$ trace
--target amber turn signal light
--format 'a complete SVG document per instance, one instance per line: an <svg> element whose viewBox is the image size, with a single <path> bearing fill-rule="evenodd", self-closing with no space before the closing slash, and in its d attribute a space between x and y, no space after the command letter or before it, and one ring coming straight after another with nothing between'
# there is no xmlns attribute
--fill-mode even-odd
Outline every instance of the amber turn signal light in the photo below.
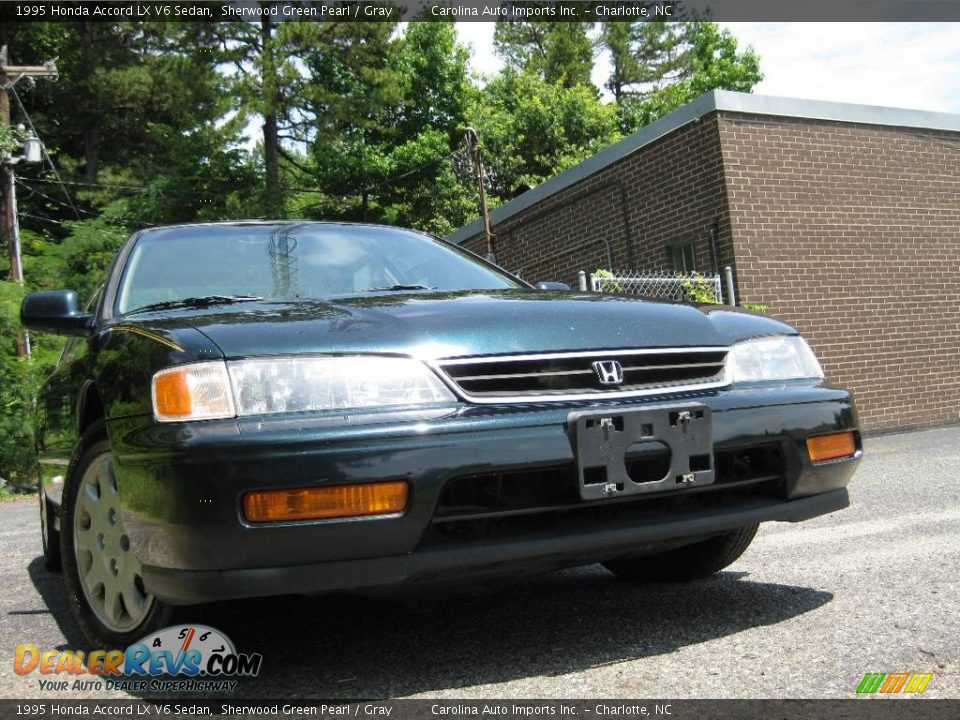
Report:
<svg viewBox="0 0 960 720"><path fill-rule="evenodd" d="M247 493L243 499L244 515L249 522L268 522L312 520L401 513L406 507L408 496L408 484L404 481L386 482L306 488L257 491Z"/></svg>
<svg viewBox="0 0 960 720"><path fill-rule="evenodd" d="M854 433L849 431L809 437L806 442L809 455L812 462L816 463L855 456L856 450L856 445Z"/></svg>
<svg viewBox="0 0 960 720"><path fill-rule="evenodd" d="M155 407L163 416L176 417L185 417L190 415L192 408L190 393L186 373L165 373L157 377L154 384Z"/></svg>
<svg viewBox="0 0 960 720"><path fill-rule="evenodd" d="M152 383L152 397L155 419L161 422L230 418L236 416L226 366L222 361L207 361L163 369L154 375Z"/></svg>

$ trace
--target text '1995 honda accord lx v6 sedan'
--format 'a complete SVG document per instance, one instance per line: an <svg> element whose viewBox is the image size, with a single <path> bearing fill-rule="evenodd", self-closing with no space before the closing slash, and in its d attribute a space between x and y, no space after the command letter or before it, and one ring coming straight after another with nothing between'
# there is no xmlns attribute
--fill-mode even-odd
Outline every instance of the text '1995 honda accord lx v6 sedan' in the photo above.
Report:
<svg viewBox="0 0 960 720"><path fill-rule="evenodd" d="M238 222L150 229L131 236L86 312L71 290L28 295L20 312L26 329L72 335L38 402L37 432L44 548L49 566L62 564L72 607L88 637L109 647L126 644L166 624L173 606L242 597L443 584L599 562L622 578L685 581L713 573L737 560L763 520L800 521L846 507L848 483L862 450L851 394L826 384L816 356L792 326L725 306L703 306L536 288L455 246L408 230L366 225L302 222Z"/></svg>

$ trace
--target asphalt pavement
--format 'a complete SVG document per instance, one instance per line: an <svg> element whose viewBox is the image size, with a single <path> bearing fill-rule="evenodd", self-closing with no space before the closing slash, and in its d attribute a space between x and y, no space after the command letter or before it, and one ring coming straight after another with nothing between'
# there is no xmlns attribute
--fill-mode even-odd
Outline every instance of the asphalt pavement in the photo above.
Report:
<svg viewBox="0 0 960 720"><path fill-rule="evenodd" d="M206 623L224 631L241 651L264 654L261 676L243 680L233 697L377 698L414 696L444 698L795 698L851 697L865 672L933 672L925 697L960 697L960 426L867 439L864 460L851 485L851 508L801 524L766 523L745 555L727 571L707 580L682 585L625 583L596 566L507 582L455 595L431 595L405 601L344 597L262 599L181 610L180 621ZM0 698L83 698L84 692L40 690L37 673L19 677L13 671L14 646L32 642L42 650L87 647L65 604L62 577L43 568L35 498L0 504ZM89 697L126 697L125 693L96 692Z"/></svg>

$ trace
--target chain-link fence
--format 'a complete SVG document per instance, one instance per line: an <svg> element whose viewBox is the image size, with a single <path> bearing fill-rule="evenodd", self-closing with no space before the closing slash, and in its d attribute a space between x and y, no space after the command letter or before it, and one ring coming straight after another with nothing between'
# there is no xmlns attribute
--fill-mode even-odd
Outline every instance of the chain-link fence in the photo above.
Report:
<svg viewBox="0 0 960 720"><path fill-rule="evenodd" d="M615 293L669 301L702 302L723 303L721 275L680 274L660 272L652 273L622 271L612 272L605 272L581 273L581 289L596 292Z"/></svg>

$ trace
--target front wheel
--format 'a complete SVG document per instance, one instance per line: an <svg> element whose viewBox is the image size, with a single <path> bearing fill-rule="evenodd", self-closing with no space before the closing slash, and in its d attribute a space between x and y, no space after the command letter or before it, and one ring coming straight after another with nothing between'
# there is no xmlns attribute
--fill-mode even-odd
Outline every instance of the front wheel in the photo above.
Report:
<svg viewBox="0 0 960 720"><path fill-rule="evenodd" d="M742 555L753 539L759 526L754 524L666 552L654 555L613 559L602 564L620 578L641 581L687 581L707 577L730 565Z"/></svg>
<svg viewBox="0 0 960 720"><path fill-rule="evenodd" d="M131 546L123 525L118 489L109 442L101 440L90 445L68 475L64 489L61 522L61 557L71 609L88 639L98 647L124 648L144 636L169 624L170 607L146 591L143 584L141 564Z"/></svg>

